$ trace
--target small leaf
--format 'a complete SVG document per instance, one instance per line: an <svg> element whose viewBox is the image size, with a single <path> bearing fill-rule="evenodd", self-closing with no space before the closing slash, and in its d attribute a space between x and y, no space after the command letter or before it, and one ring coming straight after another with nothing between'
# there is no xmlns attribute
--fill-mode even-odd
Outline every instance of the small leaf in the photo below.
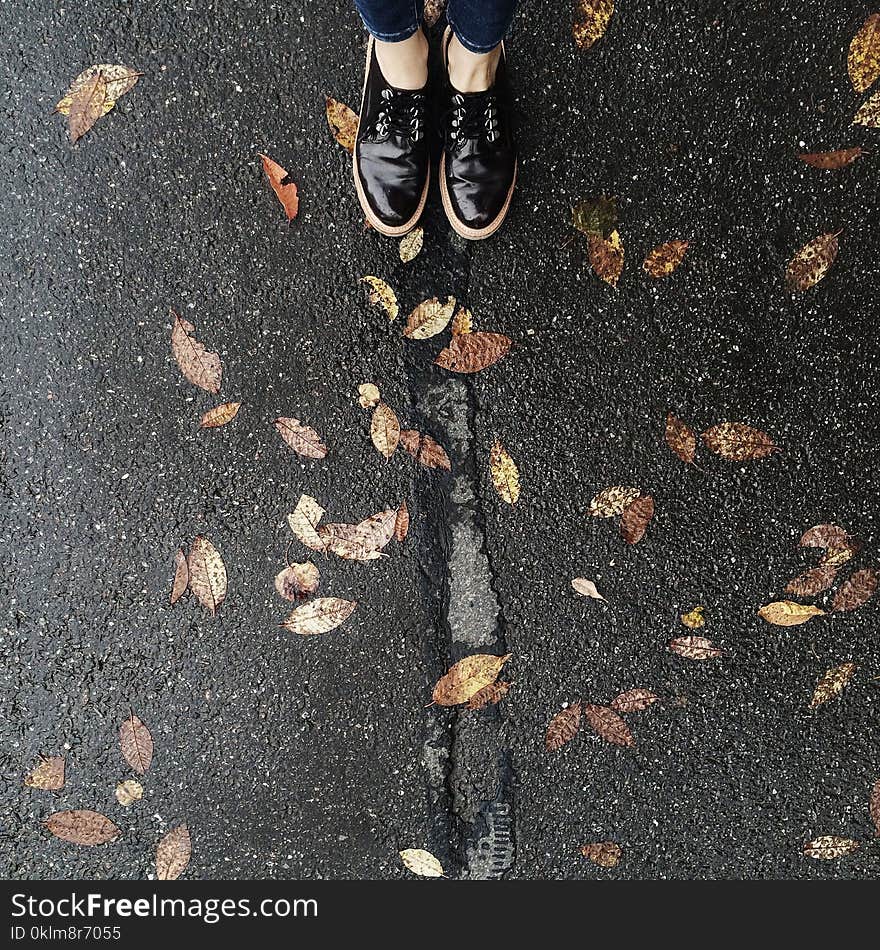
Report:
<svg viewBox="0 0 880 950"><path fill-rule="evenodd" d="M213 408L205 412L202 417L200 423L200 428L216 428L224 425L233 420L236 416L241 405L241 402L227 402Z"/></svg>
<svg viewBox="0 0 880 950"><path fill-rule="evenodd" d="M620 846L613 842L608 841L604 842L592 843L583 845L581 849L582 854L596 865L607 868L613 868L619 863L622 852Z"/></svg>
<svg viewBox="0 0 880 950"><path fill-rule="evenodd" d="M880 90L871 96L857 111L851 123L871 128L880 128Z"/></svg>
<svg viewBox="0 0 880 950"><path fill-rule="evenodd" d="M825 170L838 170L851 164L865 153L863 148L859 147L849 148L830 151L810 153L801 153L797 156L800 160L813 167Z"/></svg>
<svg viewBox="0 0 880 950"><path fill-rule="evenodd" d="M62 98L55 107L55 111L65 116L69 115L71 104L80 89L93 80L99 73L102 77L106 85L106 98L102 114L109 112L117 101L134 87L142 73L123 65L113 64L99 64L88 67L76 77Z"/></svg>
<svg viewBox="0 0 880 950"><path fill-rule="evenodd" d="M366 561L378 559L385 556L375 545L367 542L359 525L344 523L329 523L317 530L325 545L325 553L332 554L348 560Z"/></svg>
<svg viewBox="0 0 880 950"><path fill-rule="evenodd" d="M451 706L468 702L478 691L495 682L501 669L511 654L500 656L485 654L475 654L466 657L454 664L438 681L433 690L432 698L435 703L441 706Z"/></svg>
<svg viewBox="0 0 880 950"><path fill-rule="evenodd" d="M660 698L650 690L643 688L634 688L618 694L611 703L611 708L621 714L625 714L645 710Z"/></svg>
<svg viewBox="0 0 880 950"><path fill-rule="evenodd" d="M326 115L329 127L337 143L343 147L349 154L353 154L358 126L358 115L345 104L331 97L326 97Z"/></svg>
<svg viewBox="0 0 880 950"><path fill-rule="evenodd" d="M642 539L648 526L654 515L654 502L651 495L643 495L631 502L623 511L620 529L621 535L628 544L635 544Z"/></svg>
<svg viewBox="0 0 880 950"><path fill-rule="evenodd" d="M136 780L130 779L119 783L115 790L115 796L120 805L127 807L142 799L143 795L143 786Z"/></svg>
<svg viewBox="0 0 880 950"><path fill-rule="evenodd" d="M219 393L222 376L222 364L219 354L208 351L204 345L193 336L194 326L172 310L171 313L174 319L171 338L172 352L183 375L193 384L213 394Z"/></svg>
<svg viewBox="0 0 880 950"><path fill-rule="evenodd" d="M813 605L806 605L787 600L770 603L761 607L758 611L758 615L767 622L775 625L786 626L793 626L803 624L815 616L823 615L825 611Z"/></svg>
<svg viewBox="0 0 880 950"><path fill-rule="evenodd" d="M702 434L703 441L710 450L724 458L733 461L755 460L763 458L778 450L768 435L762 431L743 423L733 422L723 422L711 427Z"/></svg>
<svg viewBox="0 0 880 950"><path fill-rule="evenodd" d="M54 756L50 757L41 757L39 762L23 780L26 787L44 790L58 791L64 787L65 781L65 760L63 756Z"/></svg>
<svg viewBox="0 0 880 950"><path fill-rule="evenodd" d="M387 459L393 455L399 442L401 430L399 420L393 410L385 402L380 402L373 411L371 422L371 439L376 449Z"/></svg>
<svg viewBox="0 0 880 950"><path fill-rule="evenodd" d="M588 249L591 266L598 277L616 289L623 268L624 260L624 252L618 231L613 230L608 239L592 235L588 239Z"/></svg>
<svg viewBox="0 0 880 950"><path fill-rule="evenodd" d="M571 740L579 730L581 715L581 704L577 702L566 707L554 716L547 728L545 739L545 745L548 751L556 751Z"/></svg>
<svg viewBox="0 0 880 950"><path fill-rule="evenodd" d="M838 237L840 232L830 233L820 235L810 241L799 250L789 263L786 272L786 288L791 292L803 292L818 283L826 274L836 258L838 251Z"/></svg>
<svg viewBox="0 0 880 950"><path fill-rule="evenodd" d="M490 471L493 484L500 497L509 504L515 504L520 494L519 472L515 463L500 441L496 438L490 453Z"/></svg>
<svg viewBox="0 0 880 950"><path fill-rule="evenodd" d="M398 543L402 543L407 536L410 523L410 516L405 499L399 505L395 521L394 532L394 538Z"/></svg>
<svg viewBox="0 0 880 950"><path fill-rule="evenodd" d="M593 237L608 238L616 227L618 218L615 198L603 195L583 200L574 207L572 214L572 223L575 228L587 237Z"/></svg>
<svg viewBox="0 0 880 950"><path fill-rule="evenodd" d="M436 857L428 851L420 849L406 849L399 852L400 858L407 869L418 876L434 878L443 876L444 872L442 866Z"/></svg>
<svg viewBox="0 0 880 950"><path fill-rule="evenodd" d="M573 27L573 34L576 45L581 49L586 50L605 35L609 22L614 10L614 0L577 0L577 10L576 17Z"/></svg>
<svg viewBox="0 0 880 950"><path fill-rule="evenodd" d="M693 635L671 639L668 644L668 648L673 652L687 659L703 661L720 657L722 653L721 649L716 648L711 640L701 636Z"/></svg>
<svg viewBox="0 0 880 950"><path fill-rule="evenodd" d="M810 708L816 708L841 692L847 684L857 668L853 662L846 662L825 672L818 682L810 703Z"/></svg>
<svg viewBox="0 0 880 950"><path fill-rule="evenodd" d="M132 713L129 718L123 721L120 728L119 737L121 751L124 758L133 769L140 774L145 774L149 769L152 759L154 748L152 737L147 727L137 716Z"/></svg>
<svg viewBox="0 0 880 950"><path fill-rule="evenodd" d="M290 527L296 537L309 549L324 552L326 547L325 542L318 533L316 528L326 512L313 497L302 493L295 509L288 517Z"/></svg>
<svg viewBox="0 0 880 950"><path fill-rule="evenodd" d="M358 387L359 397L359 405L364 409L373 409L379 402L381 397L379 389L372 383L363 383Z"/></svg>
<svg viewBox="0 0 880 950"><path fill-rule="evenodd" d="M454 297L449 296L445 303L440 303L437 297L430 298L417 305L410 314L403 332L407 338L416 339L427 339L444 330L452 316L456 302Z"/></svg>
<svg viewBox="0 0 880 950"><path fill-rule="evenodd" d="M599 705L589 704L584 704L582 710L584 717L596 733L607 742L621 746L630 747L635 745L635 740L629 728L621 717L612 708Z"/></svg>
<svg viewBox="0 0 880 950"><path fill-rule="evenodd" d="M402 238L399 244L399 256L402 262L407 263L413 260L422 251L424 234L423 228L419 226L415 228Z"/></svg>
<svg viewBox="0 0 880 950"><path fill-rule="evenodd" d="M615 485L603 489L594 496L589 505L589 515L596 517L612 517L621 514L627 506L641 495L641 490L635 487Z"/></svg>
<svg viewBox="0 0 880 950"><path fill-rule="evenodd" d="M401 430L399 439L399 443L418 463L430 468L436 468L446 471L451 471L451 463L443 447L428 435L414 430Z"/></svg>
<svg viewBox="0 0 880 950"><path fill-rule="evenodd" d="M828 589L833 583L837 574L837 569L834 565L820 564L819 566L806 570L802 574L788 582L785 588L785 593L793 596L804 597L813 596Z"/></svg>
<svg viewBox="0 0 880 950"><path fill-rule="evenodd" d="M704 606L698 605L688 612L681 615L681 620L682 624L691 629L697 629L705 625Z"/></svg>
<svg viewBox="0 0 880 950"><path fill-rule="evenodd" d="M108 112L115 104L113 100L108 97L106 81L100 69L94 76L78 87L71 97L68 112L68 123L70 139L74 144L92 128L97 120Z"/></svg>
<svg viewBox="0 0 880 950"><path fill-rule="evenodd" d="M692 464L694 459L696 444L696 436L694 431L680 419L672 413L668 413L666 423L665 440L670 449L685 463Z"/></svg>
<svg viewBox="0 0 880 950"><path fill-rule="evenodd" d="M820 559L819 565L825 567L831 567L838 569L854 557L862 549L862 544L854 539L850 539L845 546L834 548L828 548Z"/></svg>
<svg viewBox="0 0 880 950"><path fill-rule="evenodd" d="M288 446L301 456L313 459L321 459L326 457L328 451L317 432L311 427L292 417L280 417L273 420L276 429Z"/></svg>
<svg viewBox="0 0 880 950"><path fill-rule="evenodd" d="M848 54L848 73L854 89L860 93L865 92L880 76L880 13L874 13L867 17L862 26L851 41Z"/></svg>
<svg viewBox="0 0 880 950"><path fill-rule="evenodd" d="M292 633L303 635L316 635L328 632L338 627L345 622L357 606L356 602L333 597L316 598L316 599L306 603L294 610L282 625Z"/></svg>
<svg viewBox="0 0 880 950"><path fill-rule="evenodd" d="M828 548L837 548L848 544L850 540L848 532L840 526L832 524L818 524L805 531L799 542L801 546Z"/></svg>
<svg viewBox="0 0 880 950"><path fill-rule="evenodd" d="M319 580L319 570L312 562L290 564L278 573L275 578L274 585L279 596L289 601L295 601L314 593L318 586Z"/></svg>
<svg viewBox="0 0 880 950"><path fill-rule="evenodd" d="M186 868L191 858L191 839L187 824L182 824L166 833L157 845L156 856L156 875L158 880L175 880L179 878Z"/></svg>
<svg viewBox="0 0 880 950"><path fill-rule="evenodd" d="M183 550L179 549L175 555L175 570L170 597L170 604L173 606L181 597L189 586L189 573L187 559Z"/></svg>
<svg viewBox="0 0 880 950"><path fill-rule="evenodd" d="M52 834L61 839L72 843L88 846L96 846L113 840L121 834L120 829L109 819L99 812L87 810L67 810L54 813L46 819L45 825Z"/></svg>
<svg viewBox="0 0 880 950"><path fill-rule="evenodd" d="M859 842L853 839L830 835L817 837L804 845L803 852L806 856L816 859L825 860L831 860L839 858L853 852L859 848Z"/></svg>
<svg viewBox="0 0 880 950"><path fill-rule="evenodd" d="M369 294L370 303L374 305L381 305L392 322L399 315L399 307L395 293L387 283L379 278L372 275L368 275L360 279L370 287Z"/></svg>
<svg viewBox="0 0 880 950"><path fill-rule="evenodd" d="M499 681L482 688L469 699L467 705L468 709L473 710L479 710L484 708L489 705L495 705L506 695L512 684L507 682L501 682Z"/></svg>
<svg viewBox="0 0 880 950"><path fill-rule="evenodd" d="M470 310L464 307L459 307L452 321L451 330L453 336L459 336L468 334L473 332L473 317Z"/></svg>
<svg viewBox="0 0 880 950"><path fill-rule="evenodd" d="M585 578L574 578L571 582L572 587L578 594L602 601L606 601L603 595L599 593L593 581Z"/></svg>
<svg viewBox="0 0 880 950"><path fill-rule="evenodd" d="M838 590L833 600L832 607L833 611L850 611L859 608L875 593L878 583L878 572L872 568L866 568L855 572Z"/></svg>
<svg viewBox="0 0 880 950"><path fill-rule="evenodd" d="M689 246L689 242L681 240L672 240L653 248L646 257L643 264L643 269L651 276L658 279L666 277L673 273L681 262Z"/></svg>
<svg viewBox="0 0 880 950"><path fill-rule="evenodd" d="M227 595L227 572L221 556L210 540L203 536L199 536L193 541L188 560L188 566L190 581L190 588L198 600L214 616Z"/></svg>
<svg viewBox="0 0 880 950"><path fill-rule="evenodd" d="M433 363L456 373L475 373L494 365L509 352L512 342L510 338L502 334L478 331L455 335L448 346L441 350Z"/></svg>
<svg viewBox="0 0 880 950"><path fill-rule="evenodd" d="M293 182L284 183L288 177L288 173L282 166L266 155L259 153L266 174L273 191L284 209L289 223L297 215L299 202L297 188Z"/></svg>

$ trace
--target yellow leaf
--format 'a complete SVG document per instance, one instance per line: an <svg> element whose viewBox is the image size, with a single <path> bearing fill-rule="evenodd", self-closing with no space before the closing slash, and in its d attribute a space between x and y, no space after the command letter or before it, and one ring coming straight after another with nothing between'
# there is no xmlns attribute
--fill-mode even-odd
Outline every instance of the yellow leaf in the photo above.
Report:
<svg viewBox="0 0 880 950"><path fill-rule="evenodd" d="M288 517L288 522L292 531L305 546L313 550L324 551L326 547L325 543L316 530L317 526L326 512L314 498L302 493L295 509Z"/></svg>
<svg viewBox="0 0 880 950"><path fill-rule="evenodd" d="M442 877L444 873L442 866L437 858L428 851L420 849L406 849L399 852L399 856L408 870L415 874L425 877Z"/></svg>
<svg viewBox="0 0 880 950"><path fill-rule="evenodd" d="M651 276L655 278L663 278L671 274L681 262L689 246L689 242L681 240L671 240L652 249L646 257L642 267Z"/></svg>
<svg viewBox="0 0 880 950"><path fill-rule="evenodd" d="M386 312L391 322L398 316L399 310L397 299L395 293L386 282L375 276L367 275L361 279L370 287L369 298L371 303L375 305L381 305Z"/></svg>
<svg viewBox="0 0 880 950"><path fill-rule="evenodd" d="M702 627L705 623L705 619L703 614L704 610L703 606L697 606L689 612L681 615L681 622L687 627L694 629Z"/></svg>
<svg viewBox="0 0 880 950"><path fill-rule="evenodd" d="M402 262L407 263L411 261L419 254L422 249L424 232L422 227L416 227L401 239L399 246L399 255Z"/></svg>
<svg viewBox="0 0 880 950"><path fill-rule="evenodd" d="M500 441L496 439L490 453L490 470L493 483L500 497L509 504L515 504L519 497L520 491L519 475L517 467L513 460Z"/></svg>
<svg viewBox="0 0 880 950"><path fill-rule="evenodd" d="M363 383L358 387L359 396L358 400L361 408L366 409L374 408L379 402L381 397L379 389L372 383Z"/></svg>
<svg viewBox="0 0 880 950"><path fill-rule="evenodd" d="M75 78L61 100L56 104L55 111L65 116L69 115L71 103L79 90L100 73L106 85L106 100L103 107L103 114L109 112L114 106L116 101L133 88L142 74L124 65L106 64L99 64L88 67Z"/></svg>
<svg viewBox="0 0 880 950"><path fill-rule="evenodd" d="M585 50L590 48L595 42L603 37L605 33L614 9L614 0L578 0L578 9L573 27L573 36L578 47Z"/></svg>
<svg viewBox="0 0 880 950"><path fill-rule="evenodd" d="M858 110L853 119L852 124L857 124L872 128L880 128L880 90L872 95Z"/></svg>
<svg viewBox="0 0 880 950"><path fill-rule="evenodd" d="M588 246L590 262L597 276L615 289L623 269L624 257L624 252L618 231L613 230L608 239L595 235L589 235L588 240Z"/></svg>
<svg viewBox="0 0 880 950"><path fill-rule="evenodd" d="M436 684L432 695L433 701L442 706L450 706L468 702L470 698L486 686L494 683L502 667L511 654L500 656L485 654L474 654L456 662Z"/></svg>
<svg viewBox="0 0 880 950"><path fill-rule="evenodd" d="M331 130L337 143L343 147L349 154L353 154L358 125L358 115L345 104L327 96L326 103L326 116Z"/></svg>
<svg viewBox="0 0 880 950"><path fill-rule="evenodd" d="M825 672L818 682L810 703L810 708L814 708L826 702L843 690L858 667L853 662L846 662Z"/></svg>
<svg viewBox="0 0 880 950"><path fill-rule="evenodd" d="M200 424L200 428L213 428L222 426L233 420L237 414L241 405L241 402L227 402L206 411L202 417Z"/></svg>
<svg viewBox="0 0 880 950"><path fill-rule="evenodd" d="M472 332L473 326L472 314L470 310L464 307L459 307L452 321L451 330L453 336L459 336L468 334Z"/></svg>
<svg viewBox="0 0 880 950"><path fill-rule="evenodd" d="M827 273L836 258L838 251L838 237L841 232L830 232L821 235L808 242L798 251L789 263L786 272L786 287L791 292L803 292L818 283Z"/></svg>
<svg viewBox="0 0 880 950"><path fill-rule="evenodd" d="M36 766L25 778L24 785L31 788L56 791L61 789L65 782L65 758L60 756L42 758Z"/></svg>
<svg viewBox="0 0 880 950"><path fill-rule="evenodd" d="M785 600L770 603L759 608L758 615L767 622L775 625L786 626L800 625L806 622L814 616L824 615L825 611L813 605L800 604L792 601Z"/></svg>
<svg viewBox="0 0 880 950"><path fill-rule="evenodd" d="M395 451L399 442L401 429L399 421L395 413L387 404L380 402L374 410L371 421L371 439L375 447L386 459L391 457Z"/></svg>
<svg viewBox="0 0 880 950"><path fill-rule="evenodd" d="M404 336L413 339L427 339L442 331L450 321L456 302L454 297L449 296L445 303L441 304L438 298L434 297L422 302L411 312L404 330Z"/></svg>
<svg viewBox="0 0 880 950"><path fill-rule="evenodd" d="M135 780L129 779L118 784L115 790L115 795L117 800L122 806L127 807L137 801L141 800L143 796L143 788L141 784Z"/></svg>
<svg viewBox="0 0 880 950"><path fill-rule="evenodd" d="M825 835L812 840L805 845L803 851L805 855L815 859L828 860L836 859L857 850L859 846L859 842L853 839L830 835Z"/></svg>
<svg viewBox="0 0 880 950"><path fill-rule="evenodd" d="M854 89L860 93L866 91L880 76L880 13L874 13L868 17L850 44L848 59L848 71Z"/></svg>

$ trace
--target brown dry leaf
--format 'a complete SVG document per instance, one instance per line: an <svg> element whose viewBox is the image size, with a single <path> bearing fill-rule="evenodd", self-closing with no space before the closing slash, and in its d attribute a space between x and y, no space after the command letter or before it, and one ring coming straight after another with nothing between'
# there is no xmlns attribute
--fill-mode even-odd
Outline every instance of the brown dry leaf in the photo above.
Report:
<svg viewBox="0 0 880 950"><path fill-rule="evenodd" d="M296 608L281 625L293 633L303 635L315 635L328 632L338 627L345 622L357 606L356 602L334 597L316 598Z"/></svg>
<svg viewBox="0 0 880 950"><path fill-rule="evenodd" d="M851 538L846 545L836 548L828 548L820 559L819 565L838 569L850 560L862 549L862 543Z"/></svg>
<svg viewBox="0 0 880 950"><path fill-rule="evenodd" d="M359 386L358 391L359 395L358 400L360 407L366 410L374 408L379 402L381 398L379 388L372 383L364 383Z"/></svg>
<svg viewBox="0 0 880 950"><path fill-rule="evenodd" d="M415 307L409 316L403 333L407 338L416 339L427 339L442 331L448 324L452 316L456 302L454 297L449 296L445 303L441 303L437 297L433 297L422 302Z"/></svg>
<svg viewBox="0 0 880 950"><path fill-rule="evenodd" d="M444 873L442 866L437 858L428 851L421 849L403 849L399 854L404 866L413 873L419 876L433 878L442 877Z"/></svg>
<svg viewBox="0 0 880 950"><path fill-rule="evenodd" d="M372 275L368 275L360 279L369 286L369 300L372 305L381 305L392 322L399 315L399 307L395 293L387 283L379 278Z"/></svg>
<svg viewBox="0 0 880 950"><path fill-rule="evenodd" d="M604 36L609 22L614 10L614 0L577 0L577 8L576 17L573 27L573 34L576 45L583 50L589 49L592 45Z"/></svg>
<svg viewBox="0 0 880 950"><path fill-rule="evenodd" d="M135 715L131 713L129 718L123 721L120 728L119 739L122 754L132 769L141 774L145 774L149 768L152 760L154 745L150 732L144 723Z"/></svg>
<svg viewBox="0 0 880 950"><path fill-rule="evenodd" d="M309 549L323 552L326 548L325 542L318 533L316 529L326 512L314 498L302 493L295 509L288 517L288 523L295 536Z"/></svg>
<svg viewBox="0 0 880 950"><path fill-rule="evenodd" d="M837 591L833 600L832 607L833 611L852 611L862 606L875 593L878 583L878 572L872 568L867 568L854 572L849 578Z"/></svg>
<svg viewBox="0 0 880 950"><path fill-rule="evenodd" d="M711 427L702 434L703 441L710 450L724 458L733 461L755 460L763 458L778 450L769 436L762 431L746 424L735 422L723 422Z"/></svg>
<svg viewBox="0 0 880 950"><path fill-rule="evenodd" d="M880 12L869 15L851 42L848 55L848 73L854 89L860 93L865 92L880 76Z"/></svg>
<svg viewBox="0 0 880 950"><path fill-rule="evenodd" d="M343 147L349 154L353 154L359 119L357 114L345 104L331 97L326 97L326 115L329 127L337 143Z"/></svg>
<svg viewBox="0 0 880 950"><path fill-rule="evenodd" d="M571 740L579 730L581 715L581 704L577 702L566 707L554 716L548 725L545 737L545 745L548 751L556 751Z"/></svg>
<svg viewBox="0 0 880 950"><path fill-rule="evenodd" d="M819 566L806 570L802 574L788 582L785 588L785 593L793 596L810 597L828 589L833 583L837 574L837 568L829 564L820 564Z"/></svg>
<svg viewBox="0 0 880 950"><path fill-rule="evenodd" d="M404 499L399 506L397 512L394 529L394 537L397 542L402 543L405 539L408 533L410 522L410 517L406 501Z"/></svg>
<svg viewBox="0 0 880 950"><path fill-rule="evenodd" d="M571 582L572 588L580 595L607 602L603 595L599 593L594 582L585 578L574 578Z"/></svg>
<svg viewBox="0 0 880 950"><path fill-rule="evenodd" d="M391 457L395 451L399 442L401 429L397 415L386 403L380 402L374 410L371 420L371 439L376 449L387 459Z"/></svg>
<svg viewBox="0 0 880 950"><path fill-rule="evenodd" d="M704 607L698 604L692 610L680 616L682 624L691 629L697 629L705 625Z"/></svg>
<svg viewBox="0 0 880 950"><path fill-rule="evenodd" d="M722 651L714 646L713 641L701 636L691 635L675 638L669 641L668 648L673 652L685 658L693 660L705 660L717 658L722 655Z"/></svg>
<svg viewBox="0 0 880 950"><path fill-rule="evenodd" d="M596 865L607 868L613 868L618 864L622 854L622 849L614 842L606 841L604 842L592 843L583 845L581 849L581 853Z"/></svg>
<svg viewBox="0 0 880 950"><path fill-rule="evenodd" d="M839 858L853 852L859 848L859 842L853 839L830 835L824 835L816 838L804 845L803 852L806 856L816 859L831 860Z"/></svg>
<svg viewBox="0 0 880 950"><path fill-rule="evenodd" d="M434 26L440 18L446 6L446 0L425 0L424 6L423 23L429 27Z"/></svg>
<svg viewBox="0 0 880 950"><path fill-rule="evenodd" d="M852 121L852 124L858 124L870 128L880 128L880 90L871 96L857 111Z"/></svg>
<svg viewBox="0 0 880 950"><path fill-rule="evenodd" d="M509 504L515 504L520 494L519 472L515 463L497 437L490 452L490 471L493 484L500 497Z"/></svg>
<svg viewBox="0 0 880 950"><path fill-rule="evenodd" d="M624 265L624 251L620 241L619 233L614 229L608 239L595 235L589 235L588 240L588 248L590 263L599 278L616 289Z"/></svg>
<svg viewBox="0 0 880 950"><path fill-rule="evenodd" d="M837 548L848 544L850 539L847 531L838 525L832 524L818 524L805 531L798 543L802 546L829 548Z"/></svg>
<svg viewBox="0 0 880 950"><path fill-rule="evenodd" d="M467 702L477 693L485 687L495 682L501 669L511 654L500 656L485 654L475 654L464 658L456 663L437 681L432 694L432 701L442 706L451 706Z"/></svg>
<svg viewBox="0 0 880 950"><path fill-rule="evenodd" d="M193 384L213 394L219 393L222 376L222 365L219 353L208 351L204 345L193 336L194 325L172 310L171 313L174 319L171 338L172 352L183 375Z"/></svg>
<svg viewBox="0 0 880 950"><path fill-rule="evenodd" d="M869 802L869 813L874 824L877 836L880 836L880 779L878 779L873 786Z"/></svg>
<svg viewBox="0 0 880 950"><path fill-rule="evenodd" d="M210 540L203 536L197 536L192 545L188 560L188 566L190 582L189 586L198 600L213 616L226 597L228 585L226 568L221 556Z"/></svg>
<svg viewBox="0 0 880 950"><path fill-rule="evenodd" d="M326 457L328 451L317 432L311 427L292 417L278 417L273 421L276 429L288 446L303 457L314 459L321 459Z"/></svg>
<svg viewBox="0 0 880 950"><path fill-rule="evenodd" d="M468 701L468 709L475 710L482 709L489 705L495 705L506 695L513 683L499 681L484 687L472 696Z"/></svg>
<svg viewBox="0 0 880 950"><path fill-rule="evenodd" d="M471 311L467 308L463 307L459 307L452 321L451 330L453 336L459 336L468 334L473 332L473 316Z"/></svg>
<svg viewBox="0 0 880 950"><path fill-rule="evenodd" d="M68 126L70 138L74 144L92 128L97 120L108 112L115 103L108 98L106 81L100 69L94 76L79 86L71 97L68 113Z"/></svg>
<svg viewBox="0 0 880 950"><path fill-rule="evenodd" d="M863 147L858 147L811 153L801 153L797 156L800 160L813 167L825 170L838 170L851 164L865 153Z"/></svg>
<svg viewBox="0 0 880 950"><path fill-rule="evenodd" d="M415 430L402 430L400 434L399 443L417 462L429 468L436 468L446 471L451 471L451 463L443 447L432 438L426 434L421 433Z"/></svg>
<svg viewBox="0 0 880 950"><path fill-rule="evenodd" d="M65 760L63 756L41 757L39 762L28 774L24 780L24 786L32 788L55 791L62 789L65 783Z"/></svg>
<svg viewBox="0 0 880 950"><path fill-rule="evenodd" d="M222 426L233 420L236 416L241 405L241 402L228 402L217 406L205 412L202 417L200 423L200 428L214 428Z"/></svg>
<svg viewBox="0 0 880 950"><path fill-rule="evenodd" d="M421 252L423 245L424 233L423 228L420 226L415 228L403 237L399 244L399 256L402 262L407 263L411 261Z"/></svg>
<svg viewBox="0 0 880 950"><path fill-rule="evenodd" d="M510 338L502 334L480 331L455 334L448 346L442 349L435 359L433 363L453 372L462 373L475 373L495 364L509 352L512 342Z"/></svg>
<svg viewBox="0 0 880 950"><path fill-rule="evenodd" d="M288 172L282 166L266 155L259 153L265 173L274 192L284 209L289 223L297 215L299 199L296 185L292 182L284 183L288 176Z"/></svg>
<svg viewBox="0 0 880 950"><path fill-rule="evenodd" d="M363 520L355 526L358 537L365 546L370 549L380 549L385 547L394 536L398 518L399 508L389 508L373 515Z"/></svg>
<svg viewBox="0 0 880 950"><path fill-rule="evenodd" d="M620 527L621 536L628 544L634 544L641 540L645 533L647 527L654 515L654 502L651 495L643 495L631 502L623 511Z"/></svg>
<svg viewBox="0 0 880 950"><path fill-rule="evenodd" d="M847 684L858 667L852 662L846 662L825 672L818 682L810 703L810 709L814 708L826 702L834 696L839 694Z"/></svg>
<svg viewBox="0 0 880 950"><path fill-rule="evenodd" d="M630 747L635 745L635 740L629 728L619 714L609 707L591 704L583 704L582 711L585 718L594 731L602 738L608 742L619 746Z"/></svg>
<svg viewBox="0 0 880 950"><path fill-rule="evenodd" d="M689 246L689 242L681 240L672 240L653 248L646 257L643 264L643 269L651 276L658 279L666 277L675 271L681 262Z"/></svg>
<svg viewBox="0 0 880 950"><path fill-rule="evenodd" d="M589 507L589 515L596 517L612 517L622 514L625 508L642 494L637 487L615 485L603 489L597 493L591 501Z"/></svg>
<svg viewBox="0 0 880 950"><path fill-rule="evenodd" d="M142 799L143 795L143 786L136 780L130 779L119 783L115 790L115 796L120 805L127 807Z"/></svg>
<svg viewBox="0 0 880 950"><path fill-rule="evenodd" d="M629 690L622 692L615 697L610 704L612 709L621 714L625 714L644 710L660 698L651 691L645 688L634 688Z"/></svg>
<svg viewBox="0 0 880 950"><path fill-rule="evenodd" d="M696 446L696 436L694 431L686 424L672 413L668 413L666 422L665 435L665 440L670 449L685 463L693 464Z"/></svg>
<svg viewBox="0 0 880 950"><path fill-rule="evenodd" d="M175 570L170 597L170 604L173 606L183 595L189 585L189 572L187 559L183 549L178 549L175 555Z"/></svg>
<svg viewBox="0 0 880 950"><path fill-rule="evenodd" d="M838 251L838 237L841 232L825 233L808 242L797 252L788 265L785 278L786 287L789 292L803 292L818 283L826 274L836 258Z"/></svg>
<svg viewBox="0 0 880 950"><path fill-rule="evenodd" d="M274 583L277 593L286 600L295 601L314 593L318 586L319 580L319 570L311 561L300 563L294 563L287 566L276 575Z"/></svg>
<svg viewBox="0 0 880 950"><path fill-rule="evenodd" d="M787 600L770 603L761 607L758 611L758 615L767 622L775 625L786 626L793 626L803 624L815 616L823 615L825 611L813 605L807 605Z"/></svg>
<svg viewBox="0 0 880 950"><path fill-rule="evenodd" d="M69 115L71 105L74 97L81 88L93 80L99 73L103 78L106 85L106 97L102 114L109 112L120 98L132 89L143 74L124 65L112 64L98 64L86 68L75 78L62 98L55 107L55 111L65 116Z"/></svg>
<svg viewBox="0 0 880 950"><path fill-rule="evenodd" d="M375 547L365 542L361 529L358 525L346 523L328 523L317 530L325 545L325 553L334 554L344 559L362 561L374 560L387 556Z"/></svg>
<svg viewBox="0 0 880 950"><path fill-rule="evenodd" d="M44 823L48 830L58 838L76 844L88 846L96 846L113 840L121 834L120 829L109 819L102 814L85 808L84 810L67 810L54 813L47 818Z"/></svg>
<svg viewBox="0 0 880 950"><path fill-rule="evenodd" d="M156 875L158 880L175 880L179 878L186 868L191 858L191 839L187 824L182 824L166 833L157 845L156 856Z"/></svg>

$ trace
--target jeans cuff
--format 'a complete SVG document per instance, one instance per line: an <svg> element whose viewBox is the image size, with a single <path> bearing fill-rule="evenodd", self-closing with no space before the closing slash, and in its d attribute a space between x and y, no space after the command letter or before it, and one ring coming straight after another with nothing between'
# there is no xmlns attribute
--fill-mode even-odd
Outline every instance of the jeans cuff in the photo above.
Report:
<svg viewBox="0 0 880 950"><path fill-rule="evenodd" d="M402 30L391 33L384 33L372 26L361 13L361 17L368 32L376 39L385 42L401 42L413 36L421 27L421 21L418 17L414 17L412 23Z"/></svg>
<svg viewBox="0 0 880 950"><path fill-rule="evenodd" d="M463 47L474 54L484 54L489 52L496 48L503 39L503 35L497 41L487 45L475 43L463 35L447 12L447 21L449 26L456 37Z"/></svg>

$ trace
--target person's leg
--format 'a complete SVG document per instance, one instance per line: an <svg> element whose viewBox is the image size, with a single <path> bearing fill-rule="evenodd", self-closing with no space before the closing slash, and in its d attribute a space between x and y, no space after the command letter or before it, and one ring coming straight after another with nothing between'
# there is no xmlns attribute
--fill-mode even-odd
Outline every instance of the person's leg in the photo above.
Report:
<svg viewBox="0 0 880 950"><path fill-rule="evenodd" d="M494 83L495 74L501 53L501 42L510 28L518 0L448 0L447 19L453 34L448 50L449 79L454 88L465 93L487 91Z"/></svg>
<svg viewBox="0 0 880 950"><path fill-rule="evenodd" d="M421 89L427 80L428 44L424 33L420 28L424 6L415 0L354 0L357 9L367 29L374 41L377 59L383 74L390 85L403 89Z"/></svg>

